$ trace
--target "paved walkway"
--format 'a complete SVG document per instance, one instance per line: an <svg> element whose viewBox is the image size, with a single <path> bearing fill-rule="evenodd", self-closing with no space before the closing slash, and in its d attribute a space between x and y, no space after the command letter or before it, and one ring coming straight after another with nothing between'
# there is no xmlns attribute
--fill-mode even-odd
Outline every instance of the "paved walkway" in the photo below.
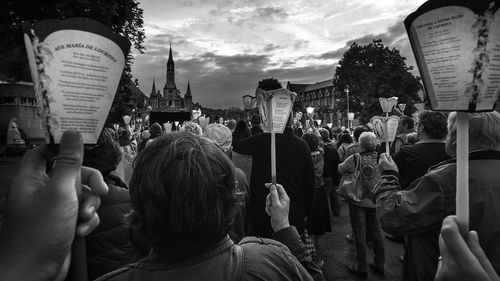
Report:
<svg viewBox="0 0 500 281"><path fill-rule="evenodd" d="M324 269L324 273L327 280L332 281L343 281L364 280L353 275L348 271L348 267L354 263L355 257L355 250L354 245L348 242L345 238L347 234L351 233L351 229L349 219L347 202L346 204L344 201L340 217L333 217L332 232L325 235L323 241L320 241L320 246L326 248L326 260ZM385 280L392 281L401 280L402 263L399 258L403 253L403 248L402 244L396 243L384 238L385 252L386 255L385 278L382 278L369 271L368 280L373 280L378 281ZM367 262L371 262L373 258L373 253L371 249L368 249Z"/></svg>

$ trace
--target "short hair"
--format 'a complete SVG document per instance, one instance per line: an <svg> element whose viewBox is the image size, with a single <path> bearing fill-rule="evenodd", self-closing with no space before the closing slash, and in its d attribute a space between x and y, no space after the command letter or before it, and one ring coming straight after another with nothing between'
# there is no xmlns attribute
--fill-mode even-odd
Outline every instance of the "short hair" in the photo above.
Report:
<svg viewBox="0 0 500 281"><path fill-rule="evenodd" d="M493 111L494 112L478 113L467 113L469 120L469 151L482 149L483 150L491 150L500 151L500 113ZM457 135L456 112L451 112L448 118L448 134L446 138L446 151L450 156L455 157L456 155L456 141Z"/></svg>
<svg viewBox="0 0 500 281"><path fill-rule="evenodd" d="M235 128L237 123L236 124L236 120L232 119L231 119L227 121L227 127L232 131L234 131Z"/></svg>
<svg viewBox="0 0 500 281"><path fill-rule="evenodd" d="M302 134L302 139L304 139L308 146L311 152L317 151L319 146L319 138L314 134L309 132Z"/></svg>
<svg viewBox="0 0 500 281"><path fill-rule="evenodd" d="M431 138L440 139L444 139L447 134L447 125L446 116L443 112L429 111L424 111L419 114L419 127L421 127L424 133Z"/></svg>
<svg viewBox="0 0 500 281"><path fill-rule="evenodd" d="M105 176L114 171L120 162L122 158L122 152L119 144L114 138L115 134L114 130L109 128L105 128L102 132L98 140L97 145L91 147L85 148L84 154L83 165L97 169Z"/></svg>
<svg viewBox="0 0 500 281"><path fill-rule="evenodd" d="M353 141L353 140L350 134L348 133L341 133L338 138L340 143L352 143Z"/></svg>
<svg viewBox="0 0 500 281"><path fill-rule="evenodd" d="M252 126L256 126L260 125L262 121L261 120L260 116L257 114L253 114L251 118L251 122Z"/></svg>
<svg viewBox="0 0 500 281"><path fill-rule="evenodd" d="M233 142L242 139L247 138L251 136L251 132L245 121L241 120L236 124L236 126L232 134Z"/></svg>
<svg viewBox="0 0 500 281"><path fill-rule="evenodd" d="M320 134L323 141L323 142L327 143L331 141L330 132L329 133L328 129L324 128L319 128L318 131Z"/></svg>
<svg viewBox="0 0 500 281"><path fill-rule="evenodd" d="M200 125L194 122L190 121L191 122L187 122L181 127L180 131L184 131L189 132L197 136L202 136L203 132L203 131Z"/></svg>
<svg viewBox="0 0 500 281"><path fill-rule="evenodd" d="M131 228L137 230L139 236L149 243L157 254L167 261L173 261L184 260L204 252L226 236L234 220L236 202L237 198L234 171L234 166L226 155L210 140L185 132L160 136L149 146L144 149L135 159L135 169L130 180L130 193L133 212L129 216L129 224Z"/></svg>
<svg viewBox="0 0 500 281"><path fill-rule="evenodd" d="M416 143L417 141L418 143L418 136L416 132L412 132L407 135L407 140L408 144L410 144L411 145Z"/></svg>
<svg viewBox="0 0 500 281"><path fill-rule="evenodd" d="M377 146L377 139L376 135L372 132L364 132L360 134L359 141L358 141L360 148L360 150L364 152L367 151L375 151Z"/></svg>
<svg viewBox="0 0 500 281"><path fill-rule="evenodd" d="M362 126L358 126L354 128L353 136L355 141L359 141L359 137L363 132L368 131L366 128L367 127Z"/></svg>
<svg viewBox="0 0 500 281"><path fill-rule="evenodd" d="M406 116L402 116L404 117L401 117L401 126L405 126L407 130L410 130L414 129L414 120L410 117Z"/></svg>
<svg viewBox="0 0 500 281"><path fill-rule="evenodd" d="M230 150L232 146L232 133L230 129L229 131L229 128L222 124L216 123L212 123L207 125L204 131L203 136L204 136L211 140L217 145L225 152L231 151Z"/></svg>

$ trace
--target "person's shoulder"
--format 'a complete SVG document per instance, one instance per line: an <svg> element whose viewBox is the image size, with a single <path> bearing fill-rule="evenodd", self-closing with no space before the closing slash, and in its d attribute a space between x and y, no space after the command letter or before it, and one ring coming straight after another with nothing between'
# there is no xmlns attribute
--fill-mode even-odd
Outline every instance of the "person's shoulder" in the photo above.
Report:
<svg viewBox="0 0 500 281"><path fill-rule="evenodd" d="M285 264L287 264L291 255L289 248L280 242L272 239L256 237L246 237L241 240L238 245L242 247L244 251L246 259L250 260L253 265L257 266L258 261L268 261L278 265L280 260Z"/></svg>

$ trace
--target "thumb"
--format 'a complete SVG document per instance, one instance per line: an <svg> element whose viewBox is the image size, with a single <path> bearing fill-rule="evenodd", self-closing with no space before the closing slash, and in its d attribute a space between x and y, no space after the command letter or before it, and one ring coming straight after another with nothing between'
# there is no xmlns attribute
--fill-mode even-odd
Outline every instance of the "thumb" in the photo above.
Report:
<svg viewBox="0 0 500 281"><path fill-rule="evenodd" d="M79 132L73 131L65 131L60 140L59 150L48 186L55 195L61 196L64 194L69 194L66 192L72 192L76 186L80 184L81 166L83 158L83 147L82 138Z"/></svg>
<svg viewBox="0 0 500 281"><path fill-rule="evenodd" d="M277 190L276 185L271 185L270 188L270 192L271 202L273 206L278 206L280 205L279 198Z"/></svg>

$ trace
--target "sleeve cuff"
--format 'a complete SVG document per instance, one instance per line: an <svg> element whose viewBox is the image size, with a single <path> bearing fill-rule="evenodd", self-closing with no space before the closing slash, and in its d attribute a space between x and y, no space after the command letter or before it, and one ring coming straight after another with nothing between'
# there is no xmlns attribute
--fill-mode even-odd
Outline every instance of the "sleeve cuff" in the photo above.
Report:
<svg viewBox="0 0 500 281"><path fill-rule="evenodd" d="M395 171L391 170L387 170L385 171L384 171L380 174L385 175L391 175L399 178L399 173Z"/></svg>

